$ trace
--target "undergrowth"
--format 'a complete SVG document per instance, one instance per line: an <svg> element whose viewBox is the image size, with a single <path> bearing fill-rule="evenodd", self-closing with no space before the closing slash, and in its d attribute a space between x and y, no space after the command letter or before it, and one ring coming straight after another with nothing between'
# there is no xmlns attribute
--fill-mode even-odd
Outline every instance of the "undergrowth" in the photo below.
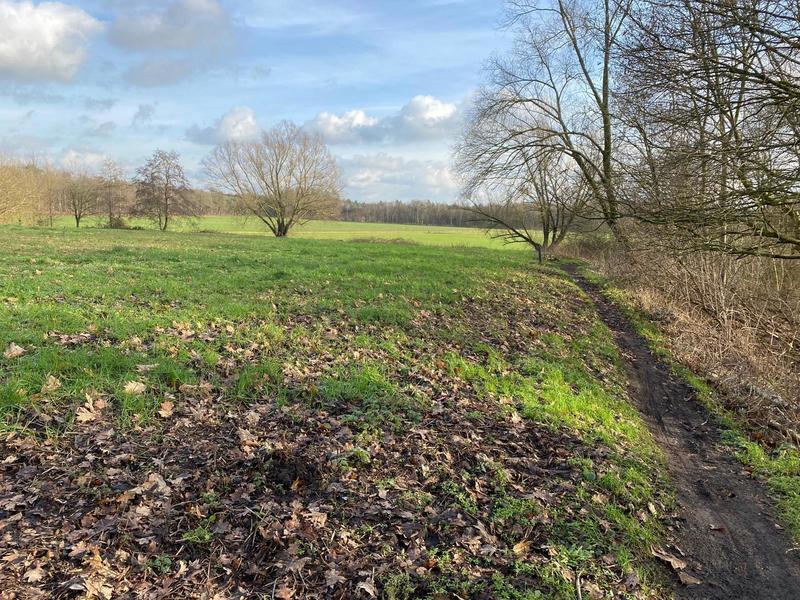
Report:
<svg viewBox="0 0 800 600"><path fill-rule="evenodd" d="M595 272L583 267L580 274L597 286L603 294L621 308L639 334L645 338L653 354L670 367L676 375L691 386L695 391L697 400L713 413L723 428L723 440L729 445L737 459L765 480L771 493L775 498L780 515L795 539L800 540L800 450L795 446L785 443L775 448L770 448L751 437L744 422L726 408L716 389L702 376L679 362L671 352L664 336L659 327L638 308L633 298L623 289L616 286Z"/></svg>

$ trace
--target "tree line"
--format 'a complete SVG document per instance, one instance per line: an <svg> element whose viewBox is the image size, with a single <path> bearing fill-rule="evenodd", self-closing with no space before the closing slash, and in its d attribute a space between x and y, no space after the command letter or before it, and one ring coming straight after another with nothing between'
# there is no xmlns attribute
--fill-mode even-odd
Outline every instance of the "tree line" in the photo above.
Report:
<svg viewBox="0 0 800 600"><path fill-rule="evenodd" d="M456 168L463 182L463 198L495 236L532 245L541 260L548 251L577 252L616 275L650 307L661 312L667 307L678 326L670 332L688 362L738 385L733 396L750 400L735 409L744 413L760 407L759 423L778 423L791 439L800 439L796 426L800 411L800 185L800 31L797 0L509 0L505 23L515 36L511 51L491 61L455 153ZM597 224L594 240L567 234L580 221ZM752 390L778 389L778 396Z"/></svg>
<svg viewBox="0 0 800 600"><path fill-rule="evenodd" d="M800 258L800 112L800 31L795 0L749 0L745 3L716 0L661 1L649 0L515 0L508 3L507 23L517 37L512 53L492 60L486 83L473 106L468 127L457 149L457 166L465 182L464 194L490 223L519 240L527 235L491 217L498 207L513 205L536 215L545 226L543 246L558 244L573 215L591 213L621 244L629 244L637 225L659 226L647 234L673 250L703 250L795 260Z"/></svg>

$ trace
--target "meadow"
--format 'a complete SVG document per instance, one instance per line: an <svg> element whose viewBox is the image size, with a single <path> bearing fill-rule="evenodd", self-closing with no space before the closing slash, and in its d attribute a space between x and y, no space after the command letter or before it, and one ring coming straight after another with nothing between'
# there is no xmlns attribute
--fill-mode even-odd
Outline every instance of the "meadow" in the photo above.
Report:
<svg viewBox="0 0 800 600"><path fill-rule="evenodd" d="M428 245L481 247L514 249L514 246L504 245L502 241L488 237L481 228L450 227L375 223L359 223L340 221L310 221L292 230L291 238L326 240L397 240ZM270 237L269 231L261 221L253 217L225 216L203 216L192 219L180 219L175 221L172 230L179 232L212 232ZM61 216L55 219L53 224L56 229L74 229L74 221L71 217ZM128 225L139 228L154 229L155 225L150 220L139 218L128 219ZM82 228L95 228L102 225L103 221L98 217L88 217L82 224Z"/></svg>
<svg viewBox="0 0 800 600"><path fill-rule="evenodd" d="M660 453L627 397L619 353L588 299L558 267L537 267L527 251L464 245L472 231L317 224L321 240L301 235L287 239L219 233L0 228L0 431L7 450L0 464L0 544L4 549L0 588L53 596L66 588L98 597L166 593L171 597L274 595L279 598L350 597L419 598L474 597L518 599L596 597L604 590L646 598L664 595L660 568L650 553L662 534L659 516L669 508Z"/></svg>

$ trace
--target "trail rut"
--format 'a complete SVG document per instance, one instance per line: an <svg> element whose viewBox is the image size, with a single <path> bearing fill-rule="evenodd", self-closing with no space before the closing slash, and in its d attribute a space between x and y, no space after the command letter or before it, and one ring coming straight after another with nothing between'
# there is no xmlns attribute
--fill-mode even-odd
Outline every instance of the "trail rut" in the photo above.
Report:
<svg viewBox="0 0 800 600"><path fill-rule="evenodd" d="M688 566L685 571L703 582L698 585L684 585L675 578L674 593L678 599L739 600L800 600L800 548L793 547L791 538L777 523L775 512L762 483L749 476L721 441L721 430L710 413L693 398L693 389L675 377L651 353L646 342L633 328L618 307L603 297L595 287L579 275L574 268L566 267L569 274L594 302L602 319L611 330L624 358L629 382L629 392L668 459L668 469L675 489L679 507L673 544L682 550Z"/></svg>

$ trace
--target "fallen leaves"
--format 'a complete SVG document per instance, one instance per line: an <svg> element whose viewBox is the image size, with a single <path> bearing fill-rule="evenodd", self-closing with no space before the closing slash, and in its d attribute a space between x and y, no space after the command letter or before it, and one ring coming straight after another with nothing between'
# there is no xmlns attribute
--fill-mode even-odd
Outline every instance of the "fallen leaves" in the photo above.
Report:
<svg viewBox="0 0 800 600"><path fill-rule="evenodd" d="M24 348L12 342L6 350L4 351L3 356L7 359L14 359L24 355L27 352Z"/></svg>
<svg viewBox="0 0 800 600"><path fill-rule="evenodd" d="M699 585L704 583L699 579L683 570L687 568L688 564L685 560L661 549L654 547L651 550L652 555L666 563L675 571L680 582L685 585Z"/></svg>
<svg viewBox="0 0 800 600"><path fill-rule="evenodd" d="M158 412L159 416L163 418L168 418L173 415L174 407L174 403L168 400L161 403Z"/></svg>
<svg viewBox="0 0 800 600"><path fill-rule="evenodd" d="M90 394L86 393L86 401L83 406L79 407L76 412L76 420L80 423L85 423L97 420L102 416L102 412L108 405L104 399L100 398L95 398Z"/></svg>
<svg viewBox="0 0 800 600"><path fill-rule="evenodd" d="M192 364L199 369L197 384L155 384L156 355L146 354L160 342L147 335L126 341L121 351L137 350L135 371L117 384L129 397L152 393L155 418L142 418L131 428L117 427L109 398L92 391L76 409L75 422L56 442L17 439L8 447L14 460L0 461L0 511L0 545L11 540L16 562L7 566L12 589L41 584L81 597L196 598L252 597L264 591L277 598L381 598L390 575L422 595L449 569L464 575L462 584L490 590L495 577L521 589L533 579L514 565L552 561L545 537L553 513L583 519L571 509L576 485L584 480L580 470L569 463L569 458L590 456L599 474L608 461L568 432L533 425L511 394L490 401L465 379L452 374L444 357L470 351L421 332L419 338L432 342L423 351L414 339L396 352L349 342L358 334L380 339L386 332L378 326L351 323L334 316L318 330L336 334L316 336L314 318L304 314L293 323L307 332L292 338L291 355L277 355L278 370L257 376L248 386L248 403L231 402L227 393L244 368L264 359L265 342L244 341L228 324L178 324L156 336L174 336L196 345L214 339L222 359L215 362L190 352ZM390 406L368 430L364 428L370 390L338 402L326 397L319 380L354 362L381 364L402 398L422 398L417 415ZM585 599L613 589L637 597L639 580L613 561L579 583ZM536 508L498 519L499 497ZM59 336L50 341L69 346L91 340ZM190 530L206 540L202 544L183 541ZM277 403L275 389L288 392ZM523 336L515 353L530 341ZM419 326L443 329L438 322ZM599 504L614 500L597 496Z"/></svg>
<svg viewBox="0 0 800 600"><path fill-rule="evenodd" d="M133 395L141 395L145 393L146 389L146 385L139 381L130 381L124 386L123 390L126 394Z"/></svg>
<svg viewBox="0 0 800 600"><path fill-rule="evenodd" d="M60 380L52 375L48 375L48 377L46 381L43 385L41 389L41 394L45 395L56 391L62 387L62 384Z"/></svg>
<svg viewBox="0 0 800 600"><path fill-rule="evenodd" d="M513 546L512 550L517 557L522 557L528 554L531 544L529 540L524 540L517 543Z"/></svg>
<svg viewBox="0 0 800 600"><path fill-rule="evenodd" d="M37 583L43 580L46 576L46 572L39 565L33 568L26 571L23 576L23 579L29 583Z"/></svg>
<svg viewBox="0 0 800 600"><path fill-rule="evenodd" d="M702 585L703 581L685 572L682 571L677 574L679 579L684 585L690 586L693 585Z"/></svg>
<svg viewBox="0 0 800 600"><path fill-rule="evenodd" d="M652 555L657 558L670 565L672 569L679 571L686 568L687 564L684 560L657 547L653 547L651 550Z"/></svg>
<svg viewBox="0 0 800 600"><path fill-rule="evenodd" d="M362 590L367 593L371 597L376 597L377 593L376 589L374 585L371 581L360 581L356 587L356 591Z"/></svg>

